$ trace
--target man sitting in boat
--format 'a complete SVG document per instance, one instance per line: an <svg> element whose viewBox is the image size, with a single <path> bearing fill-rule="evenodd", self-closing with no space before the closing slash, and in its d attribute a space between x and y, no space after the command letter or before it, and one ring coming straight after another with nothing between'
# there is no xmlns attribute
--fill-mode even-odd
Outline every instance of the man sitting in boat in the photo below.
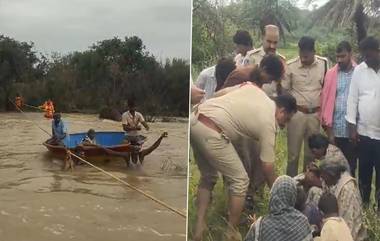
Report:
<svg viewBox="0 0 380 241"><path fill-rule="evenodd" d="M130 99L129 101L128 99L128 111L124 112L122 116L122 122L123 130L126 131L126 139L130 144L135 145L142 145L146 138L146 137L139 134L140 129L142 124L144 126L146 130L150 130L148 125L145 121L143 115L139 112L136 111L136 106L134 100Z"/></svg>
<svg viewBox="0 0 380 241"><path fill-rule="evenodd" d="M94 129L89 129L86 136L82 139L81 144L84 145L96 145L96 140L95 138L96 134Z"/></svg>
<svg viewBox="0 0 380 241"><path fill-rule="evenodd" d="M47 142L48 144L55 145L64 145L65 141L65 140L67 137L67 130L66 126L62 120L61 119L61 114L56 112L53 116L52 127L52 138L50 138Z"/></svg>
<svg viewBox="0 0 380 241"><path fill-rule="evenodd" d="M89 129L86 135L82 140L80 144L75 148L75 151L77 155L84 159L86 158L85 153L83 149L84 146L97 146L95 136L96 138L96 133L94 129ZM78 159L75 159L75 165L79 165L83 163Z"/></svg>

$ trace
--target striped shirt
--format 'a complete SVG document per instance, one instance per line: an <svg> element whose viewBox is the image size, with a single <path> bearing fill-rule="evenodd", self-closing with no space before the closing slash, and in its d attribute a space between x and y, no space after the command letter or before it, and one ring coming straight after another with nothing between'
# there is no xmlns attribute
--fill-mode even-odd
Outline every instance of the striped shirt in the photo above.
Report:
<svg viewBox="0 0 380 241"><path fill-rule="evenodd" d="M349 72L339 71L338 72L337 84L336 93L335 105L333 117L333 131L335 137L347 138L349 137L348 128L347 122L345 118L347 110L347 102L349 90L350 85L353 73L353 68Z"/></svg>

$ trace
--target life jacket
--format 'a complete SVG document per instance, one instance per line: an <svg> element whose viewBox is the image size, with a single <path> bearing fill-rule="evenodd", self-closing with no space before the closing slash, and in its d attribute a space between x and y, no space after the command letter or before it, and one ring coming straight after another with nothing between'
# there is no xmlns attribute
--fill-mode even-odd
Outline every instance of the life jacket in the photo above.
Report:
<svg viewBox="0 0 380 241"><path fill-rule="evenodd" d="M52 119L53 117L54 112L55 112L53 103L52 101L48 101L44 103L43 107L45 111L44 117L45 116L47 118Z"/></svg>
<svg viewBox="0 0 380 241"><path fill-rule="evenodd" d="M22 97L18 96L15 98L15 103L17 107L17 108L21 108L23 104L23 100Z"/></svg>

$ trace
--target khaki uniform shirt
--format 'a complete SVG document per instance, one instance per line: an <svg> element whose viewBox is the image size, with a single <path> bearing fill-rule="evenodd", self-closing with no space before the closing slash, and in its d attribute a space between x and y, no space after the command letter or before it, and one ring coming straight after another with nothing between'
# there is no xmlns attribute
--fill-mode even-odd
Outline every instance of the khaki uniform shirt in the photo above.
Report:
<svg viewBox="0 0 380 241"><path fill-rule="evenodd" d="M287 62L287 70L285 74L285 78L282 82L282 87L295 97L298 105L305 106L309 108L320 107L320 96L323 86L324 76L329 67L328 64L328 59L315 55L315 59L313 63L309 66L304 66L302 65L299 57L298 57Z"/></svg>
<svg viewBox="0 0 380 241"><path fill-rule="evenodd" d="M263 59L266 54L262 46L260 48L252 50L247 52L246 56L243 61L243 65L247 66L248 65L260 64L261 60ZM277 83L273 82L270 84L264 84L262 87L262 88L268 96L272 97L277 95L276 88L276 84ZM280 54L278 53L275 54L280 57L283 62L285 67L286 67L286 58Z"/></svg>
<svg viewBox="0 0 380 241"><path fill-rule="evenodd" d="M233 90L222 96L208 100L198 106L198 112L203 114L215 122L217 126L221 128L226 135L231 141L235 141L242 137L252 138L259 142L260 152L260 159L264 162L274 162L275 158L274 150L276 129L275 114L275 103L260 89L258 87L251 84L244 84L246 85L233 87Z"/></svg>

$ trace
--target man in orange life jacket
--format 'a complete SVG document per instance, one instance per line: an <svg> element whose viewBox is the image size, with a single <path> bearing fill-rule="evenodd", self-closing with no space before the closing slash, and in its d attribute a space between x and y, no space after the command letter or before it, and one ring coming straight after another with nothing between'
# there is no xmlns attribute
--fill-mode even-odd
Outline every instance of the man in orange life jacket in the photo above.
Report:
<svg viewBox="0 0 380 241"><path fill-rule="evenodd" d="M45 112L44 116L47 118L52 119L53 117L54 111L55 113L54 109L54 105L53 102L49 99L48 101L44 101L46 102L41 106L39 107L42 108Z"/></svg>
<svg viewBox="0 0 380 241"><path fill-rule="evenodd" d="M23 98L19 95L21 94L17 93L15 99L15 103L16 107L20 109L21 107L22 109L23 103Z"/></svg>

